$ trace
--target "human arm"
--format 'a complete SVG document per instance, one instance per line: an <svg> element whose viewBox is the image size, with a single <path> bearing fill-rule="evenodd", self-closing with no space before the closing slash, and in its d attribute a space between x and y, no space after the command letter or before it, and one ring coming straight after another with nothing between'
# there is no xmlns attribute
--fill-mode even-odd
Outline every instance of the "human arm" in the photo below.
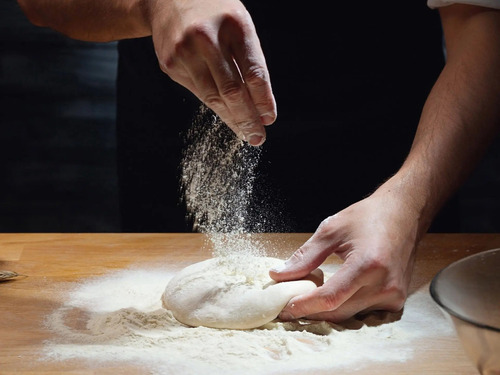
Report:
<svg viewBox="0 0 500 375"><path fill-rule="evenodd" d="M285 320L302 317L340 322L358 313L374 310L398 311L402 308L407 297L416 246L442 205L466 178L498 131L500 116L500 11L464 5L452 5L440 9L447 49L447 62L427 99L409 155L398 172L368 197L325 220L314 234L285 264L283 268L269 272L276 281L297 279L317 268L330 254L335 254L344 260L342 267L322 286L310 293L293 298L283 310L280 317Z"/></svg>
<svg viewBox="0 0 500 375"><path fill-rule="evenodd" d="M187 88L209 107L241 138L253 145L259 145L265 141L265 126L274 122L276 117L276 106L271 86L269 74L262 49L250 15L239 0L112 0L108 1L90 0L18 0L26 15L34 25L49 27L75 39L100 42L141 37L152 35L160 68L174 80Z"/></svg>

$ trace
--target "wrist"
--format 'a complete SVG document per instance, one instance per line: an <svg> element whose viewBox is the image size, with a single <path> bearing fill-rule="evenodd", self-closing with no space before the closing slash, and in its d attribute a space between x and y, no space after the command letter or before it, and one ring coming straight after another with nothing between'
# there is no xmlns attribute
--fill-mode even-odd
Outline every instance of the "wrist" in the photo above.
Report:
<svg viewBox="0 0 500 375"><path fill-rule="evenodd" d="M402 169L383 184L372 194L375 196L384 196L390 206L405 213L409 221L416 225L416 233L417 239L420 239L427 231L437 213L441 207L442 203L426 185L414 178L411 174L407 173Z"/></svg>

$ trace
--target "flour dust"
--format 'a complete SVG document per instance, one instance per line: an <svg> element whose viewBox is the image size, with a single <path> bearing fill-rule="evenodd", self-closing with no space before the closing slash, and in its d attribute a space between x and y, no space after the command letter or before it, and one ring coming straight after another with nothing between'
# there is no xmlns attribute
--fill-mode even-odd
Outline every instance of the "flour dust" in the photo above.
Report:
<svg viewBox="0 0 500 375"><path fill-rule="evenodd" d="M240 254L247 253L252 256L263 255L270 244L252 240L246 234L253 232L275 232L278 225L269 219L275 208L270 201L264 202L256 201L253 193L257 174L257 169L262 151L261 147L254 147L238 139L235 135L212 111L202 105L186 135L185 148L181 165L181 192L194 230L207 234L213 246L215 256L224 256L235 253Z"/></svg>

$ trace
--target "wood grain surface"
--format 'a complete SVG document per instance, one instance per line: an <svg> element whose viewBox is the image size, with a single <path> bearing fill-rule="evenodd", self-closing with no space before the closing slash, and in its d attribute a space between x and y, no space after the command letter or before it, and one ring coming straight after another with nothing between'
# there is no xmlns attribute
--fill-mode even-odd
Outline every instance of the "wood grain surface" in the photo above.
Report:
<svg viewBox="0 0 500 375"><path fill-rule="evenodd" d="M202 234L0 234L0 270L10 270L27 276L0 283L0 374L47 374L56 373L89 374L93 373L106 374L141 374L141 369L129 364L106 364L98 369L88 370L77 360L58 362L38 361L45 340L52 336L43 326L43 318L61 304L61 289L65 283L77 281L133 266L148 266L156 264L168 264L171 270L181 269L187 265L210 257L211 253ZM430 234L425 237L419 248L411 288L411 293L427 289L432 278L440 269L456 260L481 251L500 247L500 234ZM415 358L405 364L375 364L357 374L478 374L465 354L457 338L453 336L417 342L420 347ZM309 234L268 234L255 236L267 238L278 255L286 258L310 236ZM332 257L327 262L336 263L336 258Z"/></svg>

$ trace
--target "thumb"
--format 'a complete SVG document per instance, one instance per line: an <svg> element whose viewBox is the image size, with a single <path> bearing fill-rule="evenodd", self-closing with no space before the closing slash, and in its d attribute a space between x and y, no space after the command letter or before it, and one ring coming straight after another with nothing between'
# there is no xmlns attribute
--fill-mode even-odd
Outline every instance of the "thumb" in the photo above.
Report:
<svg viewBox="0 0 500 375"><path fill-rule="evenodd" d="M283 264L276 266L269 271L270 277L277 282L287 281L300 279L306 276L319 267L328 256L330 253L327 248L321 245L321 241L317 241L317 235L315 234L303 245L287 260Z"/></svg>

